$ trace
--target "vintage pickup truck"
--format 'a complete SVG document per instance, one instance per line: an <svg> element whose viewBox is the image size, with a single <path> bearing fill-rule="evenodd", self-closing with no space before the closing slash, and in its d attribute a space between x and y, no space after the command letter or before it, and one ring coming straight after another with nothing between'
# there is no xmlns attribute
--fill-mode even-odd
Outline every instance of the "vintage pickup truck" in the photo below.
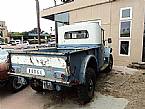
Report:
<svg viewBox="0 0 145 109"><path fill-rule="evenodd" d="M63 90L64 87L77 87L78 97L79 95L80 100L84 102L88 102L93 98L96 82L96 78L97 74L103 70L107 72L111 71L113 63L112 48L108 47L105 47L104 32L101 28L98 23L88 22L84 22L80 23L75 23L77 24L63 26L58 28L58 48L42 49L32 51L22 52L11 52L10 55L11 64L12 70L11 74L16 75L27 77L31 78L31 82L30 84L32 88L33 89L37 91L42 91L43 89L54 90L58 91ZM109 39L107 43L111 43L111 39Z"/></svg>

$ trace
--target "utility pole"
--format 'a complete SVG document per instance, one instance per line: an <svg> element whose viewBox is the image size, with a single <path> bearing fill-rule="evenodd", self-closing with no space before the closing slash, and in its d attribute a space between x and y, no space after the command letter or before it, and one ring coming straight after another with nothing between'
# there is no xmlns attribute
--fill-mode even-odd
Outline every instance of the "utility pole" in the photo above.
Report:
<svg viewBox="0 0 145 109"><path fill-rule="evenodd" d="M40 15L39 2L38 0L34 0L36 1L36 8L37 20L37 27L38 39L38 44L41 44L40 33Z"/></svg>
<svg viewBox="0 0 145 109"><path fill-rule="evenodd" d="M56 0L54 0L54 4L56 7Z"/></svg>
<svg viewBox="0 0 145 109"><path fill-rule="evenodd" d="M58 47L58 32L57 21L55 21L55 15L54 15L55 27L55 36L56 46L54 47ZM56 6L56 0L54 0L54 6Z"/></svg>

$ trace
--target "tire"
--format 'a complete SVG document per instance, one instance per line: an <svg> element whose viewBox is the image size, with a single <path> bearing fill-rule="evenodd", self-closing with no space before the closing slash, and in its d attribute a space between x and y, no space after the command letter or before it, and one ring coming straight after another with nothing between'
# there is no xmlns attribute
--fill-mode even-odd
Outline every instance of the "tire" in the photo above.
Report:
<svg viewBox="0 0 145 109"><path fill-rule="evenodd" d="M30 83L31 88L37 92L43 92L44 91L43 88L43 84L40 80L34 79L32 79Z"/></svg>
<svg viewBox="0 0 145 109"><path fill-rule="evenodd" d="M94 96L95 87L96 83L96 77L95 70L92 68L88 67L86 70L85 79L86 77L85 83L79 86L78 89L78 96L81 103L84 104L90 102L90 101Z"/></svg>
<svg viewBox="0 0 145 109"><path fill-rule="evenodd" d="M21 90L27 86L28 84L28 80L26 78L22 77L11 77L9 78L9 82L8 86L9 90L13 92L17 92ZM21 81L18 80L19 78L20 80Z"/></svg>
<svg viewBox="0 0 145 109"><path fill-rule="evenodd" d="M0 88L2 88L6 86L7 84L7 80L3 81L5 80L0 80Z"/></svg>
<svg viewBox="0 0 145 109"><path fill-rule="evenodd" d="M110 58L107 68L106 67L105 72L109 73L112 69L113 65L113 58L112 54L110 54Z"/></svg>

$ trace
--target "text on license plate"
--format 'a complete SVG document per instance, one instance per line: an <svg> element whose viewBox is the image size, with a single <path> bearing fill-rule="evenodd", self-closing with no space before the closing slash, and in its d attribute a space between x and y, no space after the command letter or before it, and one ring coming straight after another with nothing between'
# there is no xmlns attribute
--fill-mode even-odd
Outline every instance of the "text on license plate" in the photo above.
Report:
<svg viewBox="0 0 145 109"><path fill-rule="evenodd" d="M33 75L45 76L45 73L43 69L39 69L31 68L27 68L27 73Z"/></svg>

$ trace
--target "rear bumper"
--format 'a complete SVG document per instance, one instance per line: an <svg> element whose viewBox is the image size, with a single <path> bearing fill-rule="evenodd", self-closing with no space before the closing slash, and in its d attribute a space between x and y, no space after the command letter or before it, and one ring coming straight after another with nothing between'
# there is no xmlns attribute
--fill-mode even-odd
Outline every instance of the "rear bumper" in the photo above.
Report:
<svg viewBox="0 0 145 109"><path fill-rule="evenodd" d="M71 87L71 86L70 82L66 82L61 80L53 80L46 77L39 76L35 75L24 74L20 73L12 73L8 72L8 74L13 75L25 77L32 79L32 78L37 79L44 81L50 81L50 82L64 86Z"/></svg>

